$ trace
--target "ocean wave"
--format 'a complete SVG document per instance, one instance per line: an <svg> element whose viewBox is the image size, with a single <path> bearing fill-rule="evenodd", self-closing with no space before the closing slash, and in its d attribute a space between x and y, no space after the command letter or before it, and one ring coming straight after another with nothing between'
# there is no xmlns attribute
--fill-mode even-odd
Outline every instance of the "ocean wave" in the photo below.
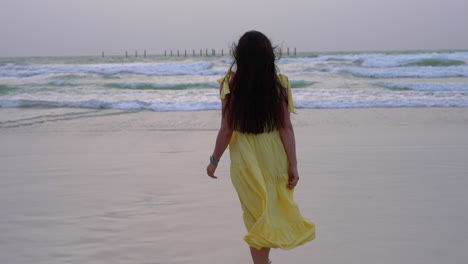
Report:
<svg viewBox="0 0 468 264"><path fill-rule="evenodd" d="M396 83L380 82L376 82L378 83L373 83L374 85L385 88L393 90L407 90L428 91L468 91L468 83Z"/></svg>
<svg viewBox="0 0 468 264"><path fill-rule="evenodd" d="M465 63L464 61L458 60L448 59L442 58L436 59L438 58L425 58L427 59L423 59L417 60L413 62L408 63L407 65L416 66L427 66L440 67L455 66L464 65Z"/></svg>
<svg viewBox="0 0 468 264"><path fill-rule="evenodd" d="M319 82L305 81L301 80L293 81L295 80L290 80L291 88L303 88L311 86L317 83Z"/></svg>
<svg viewBox="0 0 468 264"><path fill-rule="evenodd" d="M225 63L232 64L233 60L232 58L225 58L221 60L224 64Z"/></svg>
<svg viewBox="0 0 468 264"><path fill-rule="evenodd" d="M285 58L278 60L281 62L310 62L345 61L351 62L362 67L367 67L371 68L378 67L390 67L413 66L432 66L437 67L456 66L465 64L465 60L468 60L468 52L449 52L441 53L433 52L431 53L410 53L396 54L374 53L341 54L320 55L320 56L309 58Z"/></svg>
<svg viewBox="0 0 468 264"><path fill-rule="evenodd" d="M64 107L79 108L102 109L140 110L167 111L185 111L208 110L220 109L220 103L217 101L209 101L205 102L201 101L193 102L147 102L138 100L114 101L96 100L96 99L81 101L56 101L34 100L25 100L22 99L18 100L0 100L0 107L7 108L60 108Z"/></svg>
<svg viewBox="0 0 468 264"><path fill-rule="evenodd" d="M312 67L317 62L334 62L351 63L362 67L371 68L393 67L412 66L426 66L441 67L465 65L465 60L468 60L468 52L456 52L452 53L440 53L396 54L374 53L350 54L340 54L322 55L315 57L306 57L282 58L278 60L279 63L296 62L313 62Z"/></svg>
<svg viewBox="0 0 468 264"><path fill-rule="evenodd" d="M105 87L123 89L149 90L180 90L193 89L214 88L218 88L219 84L214 82L194 83L185 83L163 84L159 83L139 82L122 82L120 83L112 83L104 84ZM290 82L292 88L302 88L309 87L317 83L317 82L298 80L297 81L291 80Z"/></svg>
<svg viewBox="0 0 468 264"><path fill-rule="evenodd" d="M110 83L103 85L106 87L113 88L126 89L149 90L184 90L188 89L209 88L218 88L219 84L214 82L198 83L186 83L164 84L158 83L136 82L137 83L129 82L124 82L120 83ZM303 88L311 86L317 83L317 82L298 80L297 81L291 80L290 82L292 88Z"/></svg>
<svg viewBox="0 0 468 264"><path fill-rule="evenodd" d="M413 66L434 66L438 67L455 66L462 65L466 63L463 61L468 59L468 52L457 52L453 53L432 53L410 54L367 54L361 57L356 60L361 66L366 67L390 67Z"/></svg>
<svg viewBox="0 0 468 264"><path fill-rule="evenodd" d="M332 68L328 67L322 68L319 70L334 72L342 72L351 74L358 77L383 78L429 78L452 77L468 77L468 67L463 65L463 66L432 67L424 66L426 67L418 66L401 67L387 68L361 68L357 67L343 68Z"/></svg>
<svg viewBox="0 0 468 264"><path fill-rule="evenodd" d="M0 84L0 94L6 94L11 92L18 89L17 88L17 87L9 85L6 85Z"/></svg>
<svg viewBox="0 0 468 264"><path fill-rule="evenodd" d="M404 101L400 100L375 100L371 101L361 100L348 101L336 100L318 100L316 101L300 101L294 104L298 108L304 108L308 109L315 108L371 108L384 107L388 108L409 107L468 107L468 101L461 100L457 101L451 100L452 101L442 100L425 101L411 100Z"/></svg>
<svg viewBox="0 0 468 264"><path fill-rule="evenodd" d="M57 87L70 86L78 86L82 84L72 82L64 81L49 81L51 82L47 82L35 83L31 85L38 86L53 86Z"/></svg>
<svg viewBox="0 0 468 264"><path fill-rule="evenodd" d="M314 57L296 57L292 58L290 57L282 58L278 59L278 62L282 63L293 62L304 62L321 61L325 61L329 59L327 56L318 56Z"/></svg>
<svg viewBox="0 0 468 264"><path fill-rule="evenodd" d="M156 102L136 100L118 101L110 101L93 99L82 101L56 101L34 100L0 100L0 108L60 108L64 107L98 109L116 109L138 111L138 110L167 111L187 111L210 110L220 110L220 102L216 100L181 102ZM331 99L312 100L308 99L299 100L296 97L295 104L297 109L304 108L308 109L313 108L358 108L381 107L468 107L468 100L464 99L433 99L419 100L410 98L406 100L390 99L383 98L375 100L357 99L359 98L349 100Z"/></svg>
<svg viewBox="0 0 468 264"><path fill-rule="evenodd" d="M205 61L198 61L200 62L188 63L138 63L116 64L91 64L85 65L81 64L75 65L24 65L8 64L0 67L0 77L27 77L41 75L67 75L81 73L88 73L102 75L112 75L124 73L147 75L149 76L154 75L164 76L165 75L219 75L223 74L226 70L211 70L213 63Z"/></svg>
<svg viewBox="0 0 468 264"><path fill-rule="evenodd" d="M63 75L54 76L53 79L64 80L64 79L66 80L81 79L85 79L90 77L86 75L69 74L65 74Z"/></svg>
<svg viewBox="0 0 468 264"><path fill-rule="evenodd" d="M113 83L105 84L104 86L112 88L129 89L140 89L144 90L148 89L163 90L183 90L187 89L206 88L214 88L219 87L219 83L181 83L171 84L149 83L141 82L137 83L127 82L121 83Z"/></svg>

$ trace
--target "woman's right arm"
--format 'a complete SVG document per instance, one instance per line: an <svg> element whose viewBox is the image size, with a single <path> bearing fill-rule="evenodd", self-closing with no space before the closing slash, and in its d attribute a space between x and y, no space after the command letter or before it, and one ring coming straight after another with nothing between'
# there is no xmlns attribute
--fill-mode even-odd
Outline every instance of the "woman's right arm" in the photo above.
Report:
<svg viewBox="0 0 468 264"><path fill-rule="evenodd" d="M289 163L288 177L288 181L287 188L292 189L296 186L299 179L299 175L297 169L297 161L296 154L295 139L294 130L291 121L290 117L290 113L288 110L288 106L285 101L283 104L283 127L279 129L279 131L281 138Z"/></svg>

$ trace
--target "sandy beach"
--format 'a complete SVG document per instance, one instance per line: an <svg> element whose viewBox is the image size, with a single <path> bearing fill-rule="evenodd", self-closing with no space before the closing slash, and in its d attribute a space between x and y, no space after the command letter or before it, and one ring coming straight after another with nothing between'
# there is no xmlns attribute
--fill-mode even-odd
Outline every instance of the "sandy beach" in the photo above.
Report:
<svg viewBox="0 0 468 264"><path fill-rule="evenodd" d="M35 109L1 108L0 113L0 263L109 263L154 264L251 263L247 245L242 239L245 234L239 201L230 180L228 151L223 157L217 172L218 180L211 179L204 173L219 125L220 111L165 112L81 109L75 108ZM466 263L468 239L468 191L468 108L413 108L305 109L299 109L293 119L296 135L300 180L294 195L303 215L316 224L317 239L291 251L273 249L271 255L273 263L333 263L367 264L384 263L415 264Z"/></svg>

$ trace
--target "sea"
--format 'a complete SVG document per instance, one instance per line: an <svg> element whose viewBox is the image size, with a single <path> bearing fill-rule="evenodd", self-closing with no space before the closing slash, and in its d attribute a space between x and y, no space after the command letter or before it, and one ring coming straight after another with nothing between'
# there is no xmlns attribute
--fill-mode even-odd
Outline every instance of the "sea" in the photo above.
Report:
<svg viewBox="0 0 468 264"><path fill-rule="evenodd" d="M126 58L122 56L82 56L78 57L38 57L0 58L0 264L229 264L252 263L248 246L243 239L246 232L238 196L231 182L228 152L223 156L216 172L218 179L208 178L205 167L214 148L220 111L203 111L220 109L218 78L226 74L231 62L229 56L154 56ZM277 59L278 71L289 76L299 119L294 119L301 179L294 195L304 217L317 224L317 239L290 252L276 249L271 250L271 263L428 264L468 264L468 191L468 132L468 51L399 52L302 53ZM334 108L346 108L337 114Z"/></svg>
<svg viewBox="0 0 468 264"><path fill-rule="evenodd" d="M99 109L148 110L157 111L188 111L220 109L219 93L217 79L225 75L232 61L228 56L159 56L135 57L115 56L77 56L73 57L34 57L0 58L0 108L59 108L63 107ZM295 56L281 56L276 61L278 71L289 77L293 91L293 96L296 108L357 108L380 107L468 107L468 51L392 51L390 52L370 52L300 53Z"/></svg>

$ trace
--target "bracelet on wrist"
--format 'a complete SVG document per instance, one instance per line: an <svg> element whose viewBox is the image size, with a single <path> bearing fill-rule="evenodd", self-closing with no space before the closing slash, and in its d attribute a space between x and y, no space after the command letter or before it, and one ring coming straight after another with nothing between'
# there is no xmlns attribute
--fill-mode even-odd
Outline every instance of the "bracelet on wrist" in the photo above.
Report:
<svg viewBox="0 0 468 264"><path fill-rule="evenodd" d="M216 160L212 154L210 157L210 163L214 164L218 164L220 160Z"/></svg>

